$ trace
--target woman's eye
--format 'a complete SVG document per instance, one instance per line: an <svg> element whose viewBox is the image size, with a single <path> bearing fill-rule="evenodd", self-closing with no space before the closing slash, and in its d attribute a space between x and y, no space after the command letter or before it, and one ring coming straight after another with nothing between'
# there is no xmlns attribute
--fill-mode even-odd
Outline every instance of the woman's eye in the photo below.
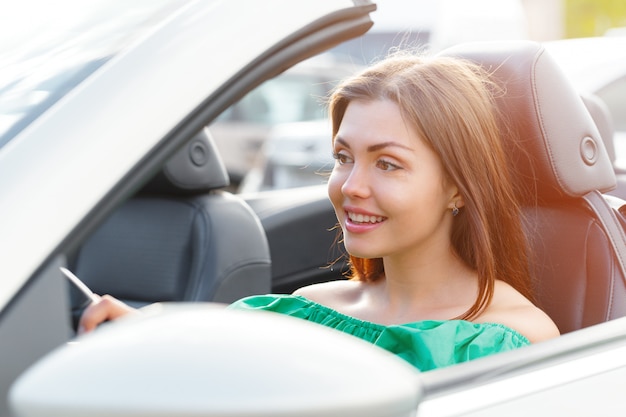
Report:
<svg viewBox="0 0 626 417"><path fill-rule="evenodd" d="M349 163L351 159L346 155L341 153L333 153L334 160L335 159L338 163L338 164L342 165L346 163Z"/></svg>
<svg viewBox="0 0 626 417"><path fill-rule="evenodd" d="M401 168L397 165L388 161L382 159L377 161L377 167L385 171L391 171L396 170Z"/></svg>

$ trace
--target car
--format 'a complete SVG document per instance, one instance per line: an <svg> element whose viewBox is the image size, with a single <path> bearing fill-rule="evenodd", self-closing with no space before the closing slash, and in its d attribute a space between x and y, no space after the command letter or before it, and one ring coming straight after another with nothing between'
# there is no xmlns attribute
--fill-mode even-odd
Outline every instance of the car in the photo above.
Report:
<svg viewBox="0 0 626 417"><path fill-rule="evenodd" d="M237 193L246 194L268 190L275 190L321 184L325 184L333 164L330 131L330 124L327 118L317 120L279 124L271 128L264 144L259 151L252 166L237 189Z"/></svg>
<svg viewBox="0 0 626 417"><path fill-rule="evenodd" d="M624 415L622 382L626 374L626 239L620 222L624 201L602 195L616 180L599 132L576 92L546 56L541 44L523 41L483 42L455 46L440 53L472 60L494 69L493 78L507 84L497 104L510 121L507 143L523 196L525 226L536 257L532 267L542 305L562 329L561 338L422 374L395 356L357 339L298 319L268 313L227 310L223 305L245 294L286 293L306 284L344 278L346 265L334 229L336 220L324 185L240 194L228 193L228 173L208 127L224 111L259 85L300 62L368 31L377 5L367 0L232 0L68 1L63 6L23 2L1 15L3 35L3 65L0 70L0 269L0 415L17 417L106 415L355 416L411 416ZM81 295L60 270L67 267L97 293L108 292L145 309L146 314L107 323L91 334L76 335L71 310L81 311ZM26 18L49 23L43 26L16 24Z"/></svg>

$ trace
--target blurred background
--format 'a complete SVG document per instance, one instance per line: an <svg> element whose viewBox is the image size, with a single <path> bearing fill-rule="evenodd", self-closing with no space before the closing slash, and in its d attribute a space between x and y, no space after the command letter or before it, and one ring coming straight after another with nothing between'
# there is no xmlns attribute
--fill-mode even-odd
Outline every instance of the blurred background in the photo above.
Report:
<svg viewBox="0 0 626 417"><path fill-rule="evenodd" d="M461 42L524 39L542 42L557 59L580 92L597 97L607 106L611 133L604 137L619 173L626 172L626 40L626 0L377 0L378 10L373 14L374 26L366 35L341 45L324 54L304 62L260 86L224 112L210 127L231 176L232 190L243 193L324 183L332 166L330 128L326 115L325 98L337 82L387 54L394 47L410 48L429 54Z"/></svg>

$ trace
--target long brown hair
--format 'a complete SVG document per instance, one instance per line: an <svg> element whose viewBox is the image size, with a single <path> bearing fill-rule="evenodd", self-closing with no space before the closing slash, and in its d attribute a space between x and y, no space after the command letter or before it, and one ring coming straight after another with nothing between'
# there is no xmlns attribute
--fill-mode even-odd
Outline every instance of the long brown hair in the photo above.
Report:
<svg viewBox="0 0 626 417"><path fill-rule="evenodd" d="M464 201L464 206L454 219L451 236L454 251L465 263L476 271L479 279L479 293L472 307L458 318L469 319L475 317L488 306L493 296L495 279L500 279L510 284L526 297L533 300L530 282L527 242L522 228L520 207L514 192L506 158L501 143L498 114L494 103L495 94L499 93L497 86L491 82L488 74L477 65L457 58L443 57L422 57L405 53L396 53L338 85L330 97L329 110L332 122L333 141L348 105L353 100L391 100L400 107L405 122L412 125L420 136L439 156L448 176L456 185ZM367 259L350 256L351 279L369 282L374 281L384 276L384 266L381 258Z"/></svg>

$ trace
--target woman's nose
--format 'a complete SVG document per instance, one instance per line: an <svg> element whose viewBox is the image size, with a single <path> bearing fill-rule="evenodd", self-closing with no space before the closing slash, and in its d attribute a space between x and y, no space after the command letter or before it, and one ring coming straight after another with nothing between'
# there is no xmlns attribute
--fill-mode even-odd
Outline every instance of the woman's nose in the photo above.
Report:
<svg viewBox="0 0 626 417"><path fill-rule="evenodd" d="M346 176L341 189L343 194L350 197L363 198L369 196L370 190L370 182L368 178L366 167L355 163L350 171Z"/></svg>

